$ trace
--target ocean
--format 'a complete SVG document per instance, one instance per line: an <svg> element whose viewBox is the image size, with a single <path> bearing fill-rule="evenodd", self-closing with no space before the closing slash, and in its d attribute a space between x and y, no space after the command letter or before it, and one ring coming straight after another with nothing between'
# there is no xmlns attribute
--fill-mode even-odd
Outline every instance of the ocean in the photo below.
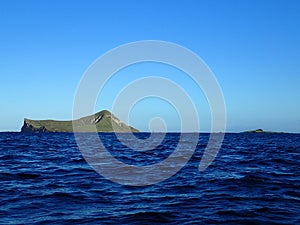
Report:
<svg viewBox="0 0 300 225"><path fill-rule="evenodd" d="M213 163L204 171L199 171L198 167L209 138L209 134L200 134L197 146L193 155L186 165L175 175L161 182L146 186L126 186L112 181L97 173L84 159L77 145L73 133L10 133L0 133L0 224L294 224L300 224L300 134L242 133L226 134L221 148ZM100 138L108 147L114 157L125 163L140 166L156 163L167 158L177 145L180 134L176 133L169 133L164 137L163 142L151 151L141 152L134 151L119 143L114 134L110 133L100 133ZM145 139L150 135L147 133L134 134L141 139Z"/></svg>

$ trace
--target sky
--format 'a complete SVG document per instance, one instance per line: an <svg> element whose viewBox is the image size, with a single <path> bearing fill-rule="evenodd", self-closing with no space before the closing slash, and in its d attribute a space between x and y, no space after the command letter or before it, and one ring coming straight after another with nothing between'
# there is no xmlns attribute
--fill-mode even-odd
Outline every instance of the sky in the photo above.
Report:
<svg viewBox="0 0 300 225"><path fill-rule="evenodd" d="M223 92L227 114L227 132L236 132L260 128L273 131L300 132L300 7L300 1L266 0L262 1L252 0L173 1L164 0L140 1L111 1L41 0L11 1L0 0L0 105L0 131L20 131L24 118L68 120L72 118L73 103L75 94L80 81L86 71L95 60L108 51L126 43L145 40L160 40L175 43L189 49L202 58L214 74ZM119 72L111 78L98 97L95 110L112 109L114 98L129 83L141 77L154 76L165 77L181 85L194 103L199 114L201 131L209 131L211 118L209 105L204 93L193 85L187 75L167 65L145 63L140 65L134 65ZM171 103L155 97L149 97L137 103L131 110L129 124L141 130L148 131L151 119L159 117L164 120L168 131L179 131L181 126L179 122L180 115ZM154 122L154 130L159 131L162 127ZM115 115L123 119L124 115Z"/></svg>

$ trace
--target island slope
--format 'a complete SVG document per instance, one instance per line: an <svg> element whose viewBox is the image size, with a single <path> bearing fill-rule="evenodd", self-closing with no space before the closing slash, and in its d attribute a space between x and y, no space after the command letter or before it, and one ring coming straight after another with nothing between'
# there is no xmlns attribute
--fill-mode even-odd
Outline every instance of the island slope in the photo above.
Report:
<svg viewBox="0 0 300 225"><path fill-rule="evenodd" d="M99 112L94 115L87 116L74 121L75 122L77 127L76 131L83 132L93 132L96 126L97 132L139 132L138 130L130 126L129 126L122 122L110 112L108 110L104 110ZM32 133L33 132L37 133L42 132L73 132L73 128L72 123L73 121L68 121L46 120L31 120L25 118L24 123L21 129L21 132L28 132Z"/></svg>

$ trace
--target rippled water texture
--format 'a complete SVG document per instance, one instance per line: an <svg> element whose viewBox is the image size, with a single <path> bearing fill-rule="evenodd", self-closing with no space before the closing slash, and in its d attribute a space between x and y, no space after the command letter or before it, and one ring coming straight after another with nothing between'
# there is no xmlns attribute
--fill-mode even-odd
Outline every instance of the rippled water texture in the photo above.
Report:
<svg viewBox="0 0 300 225"><path fill-rule="evenodd" d="M201 134L197 148L192 158L184 168L174 176L163 182L151 186L141 187L135 187L123 186L112 182L99 175L86 163L77 147L73 134L59 133L40 134L0 133L0 224L163 224L300 224L300 134L226 134L223 144L216 159L210 167L203 172L198 172L198 166L208 140L209 134ZM100 134L101 138L113 155L123 162L142 166L157 162L167 157L177 145L179 134L168 134L162 143L154 150L147 152L138 152L128 149L118 142L113 134ZM139 138L146 138L148 134L140 133Z"/></svg>

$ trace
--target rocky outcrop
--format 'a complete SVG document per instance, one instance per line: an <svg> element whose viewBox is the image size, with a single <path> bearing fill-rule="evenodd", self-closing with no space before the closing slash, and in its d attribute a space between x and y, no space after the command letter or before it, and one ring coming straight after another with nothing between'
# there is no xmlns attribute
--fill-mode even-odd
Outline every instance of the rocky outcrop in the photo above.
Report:
<svg viewBox="0 0 300 225"><path fill-rule="evenodd" d="M245 132L247 133L261 133L266 132L262 129L255 129L257 130L251 130Z"/></svg>
<svg viewBox="0 0 300 225"><path fill-rule="evenodd" d="M33 132L37 133L42 132L49 132L44 126L38 127L34 127L31 123L30 125L30 120L26 119L24 119L24 123L21 129L21 132Z"/></svg>
<svg viewBox="0 0 300 225"><path fill-rule="evenodd" d="M279 134L277 133L281 134L286 132L281 132L269 131L265 131L262 129L257 129L255 130L251 130L243 132L241 133L264 133L275 134Z"/></svg>

